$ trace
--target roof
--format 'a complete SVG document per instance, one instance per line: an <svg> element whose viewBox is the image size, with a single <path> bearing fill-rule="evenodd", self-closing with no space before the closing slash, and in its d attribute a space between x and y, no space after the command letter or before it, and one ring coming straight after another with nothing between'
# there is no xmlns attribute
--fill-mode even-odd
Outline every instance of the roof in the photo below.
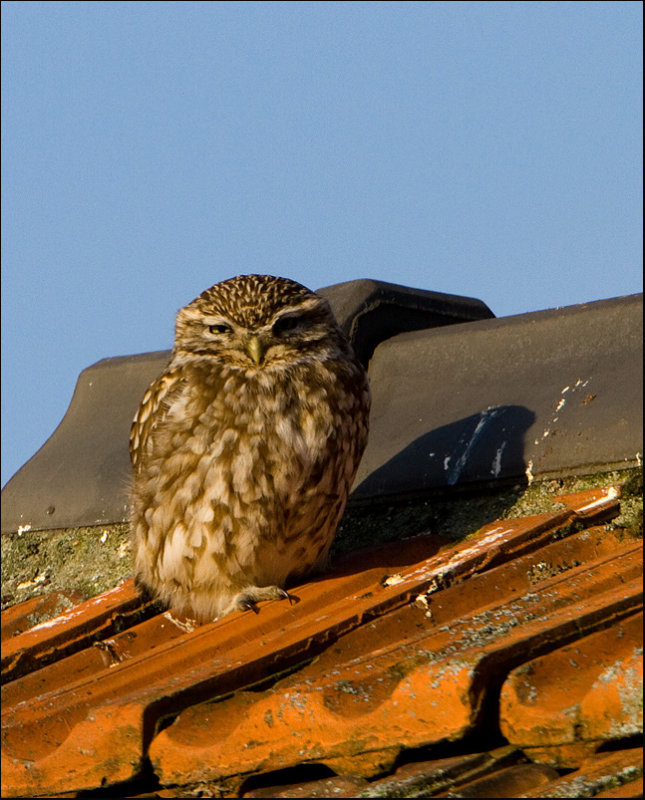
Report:
<svg viewBox="0 0 645 800"><path fill-rule="evenodd" d="M323 290L368 367L374 397L370 442L334 545L331 570L289 590L298 601L261 603L259 614L238 612L201 627L139 596L131 579L124 485L129 420L148 381L164 366L168 352L105 360L82 372L68 413L58 430L3 490L2 735L2 796L205 797L519 797L642 797L642 295L499 319L481 301L359 280Z"/></svg>
<svg viewBox="0 0 645 800"><path fill-rule="evenodd" d="M6 640L3 649L3 796L48 795L112 787L121 796L137 796L143 787L154 796L355 796L392 796L392 785L412 787L408 796L554 796L566 786L584 785L588 796L620 785L624 796L637 796L642 752L631 739L642 730L642 552L639 538L610 522L620 513L619 489L613 486L561 497L551 513L493 522L457 544L421 535L344 556L330 573L292 589L298 603L263 603L259 614L237 613L198 628L142 602L130 581ZM34 611L28 606L11 608L7 623L19 630L19 616Z"/></svg>

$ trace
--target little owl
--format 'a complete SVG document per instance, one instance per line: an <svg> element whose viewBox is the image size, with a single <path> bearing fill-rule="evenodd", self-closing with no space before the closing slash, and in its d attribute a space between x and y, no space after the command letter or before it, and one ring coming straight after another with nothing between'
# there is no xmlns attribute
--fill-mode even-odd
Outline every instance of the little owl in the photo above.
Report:
<svg viewBox="0 0 645 800"><path fill-rule="evenodd" d="M132 528L135 542L137 582L176 611L206 622L237 609L255 609L258 601L288 597L286 583L323 567L367 440L370 394L367 376L324 299L293 280L263 275L246 275L214 285L177 313L174 348L169 366L149 387L137 412L129 438L134 477L132 492Z"/></svg>

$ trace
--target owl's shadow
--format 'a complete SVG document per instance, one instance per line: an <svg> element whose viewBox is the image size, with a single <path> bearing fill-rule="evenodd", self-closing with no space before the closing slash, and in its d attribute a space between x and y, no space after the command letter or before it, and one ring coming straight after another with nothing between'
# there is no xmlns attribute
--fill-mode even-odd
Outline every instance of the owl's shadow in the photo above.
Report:
<svg viewBox="0 0 645 800"><path fill-rule="evenodd" d="M522 405L500 405L488 407L479 412L423 433L368 474L353 490L351 499L377 501L381 498L426 491L434 493L443 488L498 484L505 479L524 478L526 469L524 454L526 433L535 421L535 413ZM372 435L377 440L371 444L378 458L379 450L386 450L381 431L377 429Z"/></svg>
<svg viewBox="0 0 645 800"><path fill-rule="evenodd" d="M527 485L524 451L527 432L535 420L535 413L523 406L502 404L422 434L371 473L355 488L338 530L328 570L324 574L312 576L311 581L376 567L393 571L434 555L443 544L456 543L485 525L503 517L523 493Z"/></svg>

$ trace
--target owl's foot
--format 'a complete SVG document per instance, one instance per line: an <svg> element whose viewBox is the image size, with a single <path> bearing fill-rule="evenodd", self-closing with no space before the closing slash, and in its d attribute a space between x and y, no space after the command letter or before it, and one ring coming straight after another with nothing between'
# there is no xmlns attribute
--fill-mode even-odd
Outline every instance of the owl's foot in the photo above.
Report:
<svg viewBox="0 0 645 800"><path fill-rule="evenodd" d="M263 586L265 587L251 586L247 587L235 596L230 607L231 610L252 610L255 614L260 613L256 603L265 600L275 600L288 599L291 605L294 598L283 589L277 586Z"/></svg>

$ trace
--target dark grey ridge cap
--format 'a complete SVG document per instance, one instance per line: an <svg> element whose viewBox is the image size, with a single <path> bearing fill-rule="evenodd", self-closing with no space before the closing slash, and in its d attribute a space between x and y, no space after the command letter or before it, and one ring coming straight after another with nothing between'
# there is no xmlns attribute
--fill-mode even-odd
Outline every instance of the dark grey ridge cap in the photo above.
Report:
<svg viewBox="0 0 645 800"><path fill-rule="evenodd" d="M631 466L642 454L642 294L502 318L447 325L439 316L439 328L410 332L404 308L400 307L395 335L377 346L368 366L374 396L370 440L356 480L353 498L359 499L477 485L487 481L580 471L590 464ZM130 471L128 436L132 418L148 385L160 374L170 358L169 349L143 354L106 358L82 371L67 413L48 441L11 479L2 491L2 531L14 531L26 526L39 530L118 523L127 520ZM365 332L377 323L378 311L363 316ZM356 288L352 283L340 285L343 303ZM564 413L556 414L560 400L565 399ZM385 303L379 307L388 316L392 307Z"/></svg>
<svg viewBox="0 0 645 800"><path fill-rule="evenodd" d="M353 500L489 485L497 481L529 482L536 478L581 474L640 465L643 453L642 422L643 383L642 294L437 329L400 334L376 347L369 369L373 397L370 439L355 482Z"/></svg>
<svg viewBox="0 0 645 800"><path fill-rule="evenodd" d="M643 293L635 293L629 295L577 304L499 317L468 321L468 330L472 332L480 330L495 330L515 325L536 324L549 319L560 319L564 316L584 314L591 310L613 309L617 307L621 307L627 310L633 308L642 308L643 302ZM453 334L459 336L463 335L464 331L463 323L449 326L402 332L381 343L379 347L386 346L390 343L414 339L417 334L425 338L434 335L444 336Z"/></svg>
<svg viewBox="0 0 645 800"><path fill-rule="evenodd" d="M157 351L143 354L102 359L80 373L70 404L62 420L46 442L7 483L2 491L2 532L24 529L40 530L118 523L127 520L127 491L130 479L129 430L137 407L147 387L161 372L169 361L170 351Z"/></svg>
<svg viewBox="0 0 645 800"><path fill-rule="evenodd" d="M328 300L342 329L350 339L359 358L366 367L376 346L381 342L401 332L430 328L494 317L489 307L479 299L407 287L370 279L361 279L333 285L316 291Z"/></svg>
<svg viewBox="0 0 645 800"><path fill-rule="evenodd" d="M118 367L124 364L131 364L133 365L137 363L146 364L152 361L158 362L163 365L161 369L169 363L172 351L169 349L148 352L130 355L107 357L103 358L82 370L79 377L89 370L108 369Z"/></svg>
<svg viewBox="0 0 645 800"><path fill-rule="evenodd" d="M316 293L326 298L333 306L335 314L341 326L351 323L352 317L369 309L378 302L384 300L398 301L411 308L427 309L429 303L445 314L465 321L477 318L488 318L496 316L482 300L472 297L416 288L370 279L358 279L336 284L316 290Z"/></svg>

